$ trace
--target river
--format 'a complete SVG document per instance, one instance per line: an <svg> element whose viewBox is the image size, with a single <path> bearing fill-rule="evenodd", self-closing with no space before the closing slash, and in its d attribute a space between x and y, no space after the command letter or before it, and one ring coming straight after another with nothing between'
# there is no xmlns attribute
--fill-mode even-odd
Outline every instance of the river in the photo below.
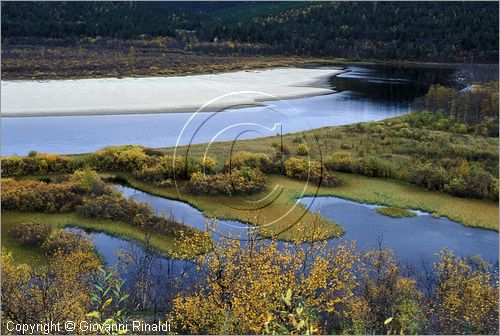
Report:
<svg viewBox="0 0 500 336"><path fill-rule="evenodd" d="M297 132L327 126L342 125L366 121L379 120L400 115L408 112L415 98L424 95L431 83L445 83L453 69L445 68L419 67L406 68L390 66L349 66L344 73L331 78L330 83L336 93L320 96L265 102L262 106L231 109L221 112L199 113L175 113L81 116L25 117L2 118L1 129L2 155L25 155L32 150L39 152L65 154L89 152L111 145L138 144L150 147L169 147L177 144L200 143L216 140L232 140L239 135L239 139L259 137L275 135L282 128L283 133Z"/></svg>
<svg viewBox="0 0 500 336"><path fill-rule="evenodd" d="M437 260L437 255L442 249L447 248L453 250L456 255L464 257L479 255L486 261L494 265L498 264L499 252L499 236L497 232L488 230L468 227L445 218L435 218L428 213L416 211L417 216L404 218L394 218L382 215L376 212L377 205L364 204L335 197L304 197L299 201L306 206L311 205L310 211L316 211L326 218L331 219L345 228L345 233L342 237L330 239L327 244L334 245L342 241L355 242L356 249L361 252L377 248L381 242L384 247L390 248L400 262L418 267L425 261L432 262ZM149 204L158 215L172 216L186 225L202 230L207 219L203 213L186 203L156 196L125 186L116 185L117 189L124 193L126 197ZM115 251L137 245L102 233L91 234L91 238L99 252L110 265L117 262ZM216 234L212 237L217 241L220 236L245 237L247 225L236 221L218 220L215 228Z"/></svg>

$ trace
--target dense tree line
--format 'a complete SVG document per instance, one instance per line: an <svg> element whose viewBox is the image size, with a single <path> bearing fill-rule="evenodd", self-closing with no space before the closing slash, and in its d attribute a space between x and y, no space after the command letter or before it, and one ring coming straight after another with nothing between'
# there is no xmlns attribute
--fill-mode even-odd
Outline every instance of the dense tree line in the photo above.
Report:
<svg viewBox="0 0 500 336"><path fill-rule="evenodd" d="M318 4L305 8L291 9L275 15L253 18L240 24L230 24L226 22L214 25L202 32L208 37L215 36L245 42L258 42L273 45L282 52L293 52L301 54L319 54L352 58L369 58L471 61L486 60L496 62L498 55L498 4L476 3L450 3L344 2Z"/></svg>
<svg viewBox="0 0 500 336"><path fill-rule="evenodd" d="M196 28L199 23L199 17L193 12L188 12L164 7L154 2L95 2L91 1L75 2L26 2L17 3L9 2L2 3L2 37L33 37L64 38L91 37L103 36L121 38L131 38L144 34L152 36L175 36L175 29L190 27Z"/></svg>
<svg viewBox="0 0 500 336"><path fill-rule="evenodd" d="M354 58L422 60L468 62L496 62L498 58L498 2L405 2L370 2L230 3L219 5L203 2L195 4L170 3L114 2L97 3L91 2L72 3L60 2L24 3L4 2L2 6L2 38L23 37L66 38L96 37L100 36L119 38L169 36L179 36L179 28L198 39L191 44L190 49L217 53L232 52L254 53L250 45L255 45L257 52L284 54L313 55Z"/></svg>

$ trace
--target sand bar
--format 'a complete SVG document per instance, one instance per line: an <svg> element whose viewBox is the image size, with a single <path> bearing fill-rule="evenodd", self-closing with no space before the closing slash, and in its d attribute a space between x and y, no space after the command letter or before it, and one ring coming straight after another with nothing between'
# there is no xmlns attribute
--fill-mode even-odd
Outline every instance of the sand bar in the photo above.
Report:
<svg viewBox="0 0 500 336"><path fill-rule="evenodd" d="M75 115L120 114L145 113L193 112L205 106L202 111L212 111L230 107L256 103L267 100L294 98L332 93L327 82L328 78L343 71L331 68L325 69L280 68L275 69L240 71L224 73L173 77L115 78L33 81L19 80L1 82L1 112L3 117Z"/></svg>

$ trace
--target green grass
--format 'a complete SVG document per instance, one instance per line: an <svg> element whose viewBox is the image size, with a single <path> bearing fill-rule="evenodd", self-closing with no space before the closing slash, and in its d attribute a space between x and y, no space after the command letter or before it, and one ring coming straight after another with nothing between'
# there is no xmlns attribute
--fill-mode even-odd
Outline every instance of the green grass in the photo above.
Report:
<svg viewBox="0 0 500 336"><path fill-rule="evenodd" d="M497 231L499 227L498 204L492 201L461 198L438 192L429 191L403 182L387 179L367 177L353 174L337 173L343 182L342 186L333 188L325 187L317 188L310 184L303 194L304 182L277 175L268 177L267 184L267 190L272 190L276 186L282 186L283 190L275 202L250 216L248 211L237 210L231 207L241 203L241 199L237 197L219 196L194 196L182 191L178 192L174 187L164 188L150 185L132 178L129 174L118 174L128 181L131 186L138 189L157 196L180 200L189 203L209 216L243 221L258 225L259 222L253 220L265 218L269 219L278 217L285 209L289 209L295 202L296 198L302 196L333 196L365 203L404 209L414 209L428 212L438 217L445 217L468 226L482 228ZM307 238L307 232L310 232L316 219L310 212L305 212L304 216L297 225L277 237L281 239L296 240ZM321 228L337 234L341 232L341 223L336 224L326 221L319 224ZM304 207L297 207L286 221L288 223L293 222L296 217L304 213ZM275 226L268 226L264 234L280 231L285 223L278 222ZM269 191L265 191L254 198L261 197Z"/></svg>
<svg viewBox="0 0 500 336"><path fill-rule="evenodd" d="M306 144L311 158L327 162L330 156L337 152L347 152L355 159L371 156L376 156L392 166L396 172L409 174L415 163L415 158L425 158L428 162L445 157L456 159L461 158L467 159L470 163L484 165L492 175L498 176L498 153L499 139L495 138L453 133L419 128L411 128L411 134L405 135L396 132L397 125L404 121L404 116L382 120L378 122L358 123L368 129L374 129L380 127L383 133L376 133L368 131L359 131L355 125L325 127L296 133L284 134L282 138L278 135L254 139L211 143L207 155L215 158L220 166L229 160L229 154L240 151L259 152L273 155L274 151L272 145L278 145L282 139L284 145L289 147L294 154L298 146L297 140ZM181 146L177 148L176 155L185 155L188 150L189 155L195 157L203 157L207 148L207 144L193 144L189 146ZM174 147L161 149L168 154L174 154ZM495 161L479 159L483 156L497 157ZM417 135L419 140L413 139Z"/></svg>
<svg viewBox="0 0 500 336"><path fill-rule="evenodd" d="M380 214L391 217L395 218L412 217L418 215L414 212L409 210L399 208L391 207L381 207L376 209L376 211Z"/></svg>
<svg viewBox="0 0 500 336"><path fill-rule="evenodd" d="M74 213L57 213L55 214L7 211L2 211L1 231L2 237L2 246L13 252L14 261L20 263L27 263L35 266L45 263L47 259L43 252L40 248L20 245L8 235L8 230L12 227L18 224L31 221L47 224L57 228L72 227L78 227L97 232L101 232L124 239L131 240L141 243L145 242L145 232L142 230L130 224L122 222L107 220L92 219L79 216ZM175 252L179 252L179 248L174 237L152 233L150 241L151 245L161 254L168 255Z"/></svg>

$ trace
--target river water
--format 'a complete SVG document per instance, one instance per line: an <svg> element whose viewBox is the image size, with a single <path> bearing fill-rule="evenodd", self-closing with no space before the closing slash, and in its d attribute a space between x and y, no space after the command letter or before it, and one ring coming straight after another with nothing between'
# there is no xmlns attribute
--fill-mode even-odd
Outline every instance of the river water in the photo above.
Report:
<svg viewBox="0 0 500 336"><path fill-rule="evenodd" d="M400 262L418 267L425 261L432 262L437 260L437 255L442 249L447 248L453 250L456 255L464 257L478 255L491 264L498 264L499 252L498 253L499 237L498 232L468 227L445 218L434 218L428 213L417 211L418 216L403 218L393 218L379 214L374 210L379 206L359 203L334 197L304 197L299 201L306 206L311 206L310 211L318 212L323 216L336 222L345 228L345 234L340 238L333 238L328 241L329 245L338 243L342 241L354 241L357 250L363 252L369 249L376 249L380 242L386 247L391 249ZM117 185L116 188L132 199L149 204L158 215L172 216L186 225L202 230L207 219L200 211L186 203L154 196L130 187ZM130 248L135 244L101 233L91 234L91 238L99 252L110 265L117 262L116 251ZM232 221L218 220L215 229L214 240L218 240L220 236L245 237L248 226L243 223Z"/></svg>
<svg viewBox="0 0 500 336"><path fill-rule="evenodd" d="M250 138L275 135L279 132L287 133L296 132L327 126L341 125L374 120L379 120L400 115L408 112L414 99L424 94L431 83L445 83L448 79L452 69L421 67L406 68L390 66L348 66L346 72L331 78L330 83L336 93L321 96L266 102L261 106L232 109L221 112L199 113L174 113L84 116L24 117L2 118L1 129L2 155L25 155L32 150L40 152L65 154L89 152L111 145L130 144L138 144L150 147L166 147L194 143Z"/></svg>

